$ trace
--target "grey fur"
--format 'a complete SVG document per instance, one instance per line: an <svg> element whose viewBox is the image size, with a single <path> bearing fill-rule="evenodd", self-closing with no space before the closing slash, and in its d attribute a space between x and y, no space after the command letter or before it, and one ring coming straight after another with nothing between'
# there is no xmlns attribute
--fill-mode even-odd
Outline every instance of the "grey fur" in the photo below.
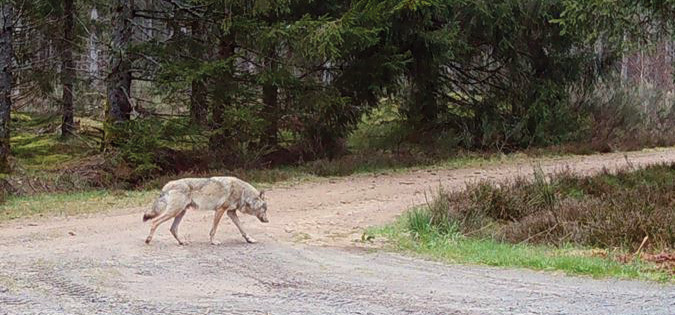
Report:
<svg viewBox="0 0 675 315"><path fill-rule="evenodd" d="M194 210L199 209L215 211L213 226L209 234L211 243L215 244L214 238L217 227L222 216L226 213L239 230L241 234L247 242L253 243L257 242L243 230L236 213L237 211L247 214L256 216L261 222L268 223L267 212L267 205L262 193L249 184L235 177L213 177L209 178L187 178L169 182L164 186L160 195L155 201L151 209L144 213L143 220L153 219L150 232L145 243L150 243L157 227L164 222L174 218L174 222L170 230L180 245L186 244L178 236L177 230L180 223L187 210Z"/></svg>

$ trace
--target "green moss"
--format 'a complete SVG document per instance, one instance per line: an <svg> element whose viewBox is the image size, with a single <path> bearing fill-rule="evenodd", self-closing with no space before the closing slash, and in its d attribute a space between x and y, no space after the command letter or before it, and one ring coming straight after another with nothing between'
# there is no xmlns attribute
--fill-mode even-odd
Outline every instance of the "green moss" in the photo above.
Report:
<svg viewBox="0 0 675 315"><path fill-rule="evenodd" d="M16 159L16 163L23 169L36 171L45 170L53 170L58 169L63 166L63 163L87 156L92 152L91 148L85 143L78 139L63 140L57 132L41 134L44 129L53 129L60 123L59 116L40 115L24 113L12 113L13 117L11 138L10 143L13 157Z"/></svg>
<svg viewBox="0 0 675 315"><path fill-rule="evenodd" d="M54 169L58 168L65 162L70 161L78 157L83 155L82 148L77 146L73 146L71 142L65 142L59 139L57 135L39 135L19 134L11 138L11 147L13 156L16 158L18 163L22 166L29 169Z"/></svg>
<svg viewBox="0 0 675 315"><path fill-rule="evenodd" d="M12 137L11 140L13 148L13 155L32 155L40 153L43 154L48 153L52 149L58 145L58 141L56 137L46 136L32 136L23 134L16 137Z"/></svg>
<svg viewBox="0 0 675 315"><path fill-rule="evenodd" d="M64 154L54 154L52 155L38 156L32 159L32 163L35 167L39 165L46 169L49 168L49 169L58 168L61 164L65 162L72 161L74 157L70 155Z"/></svg>
<svg viewBox="0 0 675 315"><path fill-rule="evenodd" d="M15 122L29 122L33 120L31 116L27 114L24 113L12 112L10 115L12 121Z"/></svg>

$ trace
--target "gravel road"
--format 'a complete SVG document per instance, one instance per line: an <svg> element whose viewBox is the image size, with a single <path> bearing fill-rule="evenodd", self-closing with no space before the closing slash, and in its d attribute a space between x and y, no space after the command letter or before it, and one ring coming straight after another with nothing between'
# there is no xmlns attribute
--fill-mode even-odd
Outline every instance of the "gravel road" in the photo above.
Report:
<svg viewBox="0 0 675 315"><path fill-rule="evenodd" d="M179 231L191 244L179 247L168 232L169 223L161 226L151 246L143 243L149 227L141 222L142 208L124 209L84 216L16 220L0 224L0 314L481 314L675 314L675 286L647 282L591 279L527 270L441 264L391 253L356 242L365 227L391 222L409 206L423 202L425 193L442 185L448 189L461 189L466 182L482 179L499 180L532 173L532 164L540 165L545 172L552 172L564 168L587 174L606 168L612 169L626 165L626 159L635 165L675 160L675 149L512 162L468 169L446 170L420 170L397 174L365 175L298 183L268 190L271 223L262 225L254 218L242 218L246 229L261 242L247 245L230 222L223 220L217 238L223 243L217 246L207 245L212 212L198 211L187 214Z"/></svg>

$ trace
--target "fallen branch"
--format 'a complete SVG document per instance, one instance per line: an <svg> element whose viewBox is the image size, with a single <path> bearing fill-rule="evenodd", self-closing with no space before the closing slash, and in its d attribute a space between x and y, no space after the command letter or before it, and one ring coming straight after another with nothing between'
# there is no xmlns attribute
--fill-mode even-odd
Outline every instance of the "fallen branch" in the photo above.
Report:
<svg viewBox="0 0 675 315"><path fill-rule="evenodd" d="M634 254L634 256L638 256L643 247L647 242L649 238L648 235L646 235L641 243L641 244L637 250Z"/></svg>
<svg viewBox="0 0 675 315"><path fill-rule="evenodd" d="M544 231L542 231L533 235L522 241L518 243L519 245L527 242L533 238L540 235L545 233L549 233L554 230L554 229L558 227L558 226L557 222L555 225L548 229Z"/></svg>

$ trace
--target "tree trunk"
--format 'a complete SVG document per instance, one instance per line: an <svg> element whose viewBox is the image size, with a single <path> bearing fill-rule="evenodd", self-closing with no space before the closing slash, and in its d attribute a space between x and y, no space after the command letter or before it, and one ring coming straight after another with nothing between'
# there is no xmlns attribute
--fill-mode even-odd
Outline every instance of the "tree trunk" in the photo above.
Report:
<svg viewBox="0 0 675 315"><path fill-rule="evenodd" d="M279 118L278 97L278 86L273 82L263 82L262 93L262 98L264 106L264 111L263 115L265 119L265 127L262 142L261 143L269 149L275 149L278 145L278 122ZM271 47L267 53L267 58L265 58L265 69L273 74L267 77L274 77L277 70L277 64L276 60L277 56L275 47Z"/></svg>
<svg viewBox="0 0 675 315"><path fill-rule="evenodd" d="M207 87L203 79L196 79L191 82L190 109L190 114L191 120L194 124L201 125L206 125L207 107Z"/></svg>
<svg viewBox="0 0 675 315"><path fill-rule="evenodd" d="M132 38L133 0L115 0L113 4L113 10L111 21L113 29L109 64L110 70L107 80L107 92L106 123L108 125L106 129L106 145L113 144L116 138L110 127L115 124L129 120L132 108L130 100L130 93L132 77L131 70L131 62L128 52Z"/></svg>
<svg viewBox="0 0 675 315"><path fill-rule="evenodd" d="M130 118L131 108L130 98L131 78L131 61L127 55L130 45L132 36L133 0L116 0L112 20L113 29L112 40L112 49L110 57L110 64L111 70L108 79L108 100L110 109L107 114L115 122L125 121Z"/></svg>
<svg viewBox="0 0 675 315"><path fill-rule="evenodd" d="M74 32L74 18L75 10L73 0L64 0L64 36L62 48L62 81L63 85L62 106L62 120L61 133L64 138L72 134L74 130L73 95L73 86L76 74L75 72L73 58Z"/></svg>
<svg viewBox="0 0 675 315"><path fill-rule="evenodd" d="M2 71L0 74L0 173L6 173L10 172L10 167L8 159L10 154L10 130L9 126L10 120L12 81L13 79L12 74L13 46L13 38L12 34L14 25L14 9L11 3L3 3L0 8L0 25L2 28L0 31L0 68Z"/></svg>
<svg viewBox="0 0 675 315"><path fill-rule="evenodd" d="M412 57L410 76L410 97L408 101L406 112L407 119L418 130L427 130L434 127L440 109L436 97L435 93L437 89L434 82L438 79L439 66L433 61L433 57L423 43L414 43L411 49Z"/></svg>
<svg viewBox="0 0 675 315"><path fill-rule="evenodd" d="M206 125L207 107L207 88L205 80L202 78L197 78L192 80L191 84L190 107L190 116L193 123L200 125ZM199 43L193 45L193 55L201 60L205 60L208 57L203 46L204 36L204 30L202 21L194 21L191 26L192 36L195 41L199 41Z"/></svg>
<svg viewBox="0 0 675 315"><path fill-rule="evenodd" d="M213 96L213 101L211 105L211 116L210 127L212 134L209 140L209 146L212 151L216 151L227 152L231 149L229 145L231 141L231 131L229 127L225 125L224 109L231 106L233 102L232 99L233 75L230 71L234 71L233 61L229 59L235 54L234 36L230 35L224 37L219 44L218 57L223 60L228 60L228 69L223 73L222 77L215 80L215 90Z"/></svg>
<svg viewBox="0 0 675 315"><path fill-rule="evenodd" d="M622 49L620 77L621 81L622 84L626 84L628 80L628 68L629 58L625 49ZM623 41L622 45L626 43L628 39L627 33L625 32L624 31L623 37Z"/></svg>
<svg viewBox="0 0 675 315"><path fill-rule="evenodd" d="M278 144L278 89L275 84L267 83L263 85L263 93L264 113L266 121L266 126L264 132L264 145L270 148L275 148Z"/></svg>

